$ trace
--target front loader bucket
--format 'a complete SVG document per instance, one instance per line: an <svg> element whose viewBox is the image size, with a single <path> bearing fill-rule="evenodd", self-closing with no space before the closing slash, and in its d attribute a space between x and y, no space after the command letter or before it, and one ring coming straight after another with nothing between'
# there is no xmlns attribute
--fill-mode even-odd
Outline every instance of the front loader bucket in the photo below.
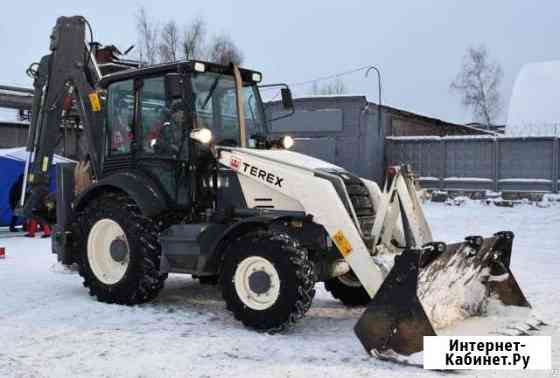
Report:
<svg viewBox="0 0 560 378"><path fill-rule="evenodd" d="M487 239L476 236L466 238L466 242L447 245L440 243L431 243L420 249L408 249L395 257L394 264L390 272L355 327L355 333L368 353L384 354L394 352L401 355L409 355L423 350L423 336L436 336L435 329L450 327L455 323L470 317L485 315L489 301L498 301L502 304L510 306L531 307L520 289L509 267L513 238L513 232L500 232Z"/></svg>

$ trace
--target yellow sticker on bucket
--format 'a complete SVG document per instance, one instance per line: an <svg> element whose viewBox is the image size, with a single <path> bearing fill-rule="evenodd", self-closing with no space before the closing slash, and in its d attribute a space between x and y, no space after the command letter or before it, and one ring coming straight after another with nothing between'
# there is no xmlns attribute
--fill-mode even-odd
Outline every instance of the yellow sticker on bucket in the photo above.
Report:
<svg viewBox="0 0 560 378"><path fill-rule="evenodd" d="M341 230L339 230L332 237L334 242L343 256L347 256L352 250L352 247L350 243L345 236Z"/></svg>

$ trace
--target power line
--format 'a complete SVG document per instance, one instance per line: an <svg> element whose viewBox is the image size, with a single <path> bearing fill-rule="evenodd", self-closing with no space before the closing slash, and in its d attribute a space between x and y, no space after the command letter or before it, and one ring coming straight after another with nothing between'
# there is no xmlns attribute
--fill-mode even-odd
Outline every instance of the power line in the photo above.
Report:
<svg viewBox="0 0 560 378"><path fill-rule="evenodd" d="M314 83L320 81L328 80L341 77L368 69L371 65L368 65L350 70L337 73L326 76L320 77L313 79L289 84L291 88L292 87L295 87Z"/></svg>
<svg viewBox="0 0 560 378"><path fill-rule="evenodd" d="M320 81L329 80L340 77L363 71L371 67L371 65L366 65L368 66L364 66L350 70L345 71L324 76L313 79L308 80L294 83L289 83L287 84L291 87L296 87L314 83ZM271 91L274 88L270 88ZM268 89L263 89L266 90Z"/></svg>

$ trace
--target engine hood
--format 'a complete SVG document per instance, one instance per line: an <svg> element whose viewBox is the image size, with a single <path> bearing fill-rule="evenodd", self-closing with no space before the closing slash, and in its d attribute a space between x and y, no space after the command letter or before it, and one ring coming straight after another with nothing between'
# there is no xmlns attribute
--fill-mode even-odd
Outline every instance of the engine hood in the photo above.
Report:
<svg viewBox="0 0 560 378"><path fill-rule="evenodd" d="M340 167L322 160L303 154L297 152L286 150L261 150L253 149L235 148L233 150L239 153L247 154L266 159L272 160L310 170L323 170L343 172L347 172L346 170Z"/></svg>

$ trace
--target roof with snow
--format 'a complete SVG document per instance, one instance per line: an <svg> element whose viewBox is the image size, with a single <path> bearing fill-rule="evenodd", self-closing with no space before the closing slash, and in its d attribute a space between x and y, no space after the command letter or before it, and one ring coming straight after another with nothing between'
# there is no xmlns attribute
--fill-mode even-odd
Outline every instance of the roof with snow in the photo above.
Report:
<svg viewBox="0 0 560 378"><path fill-rule="evenodd" d="M554 61L538 62L526 64L520 71L515 82L510 101L506 131L506 135L519 136L560 136L560 61Z"/></svg>

